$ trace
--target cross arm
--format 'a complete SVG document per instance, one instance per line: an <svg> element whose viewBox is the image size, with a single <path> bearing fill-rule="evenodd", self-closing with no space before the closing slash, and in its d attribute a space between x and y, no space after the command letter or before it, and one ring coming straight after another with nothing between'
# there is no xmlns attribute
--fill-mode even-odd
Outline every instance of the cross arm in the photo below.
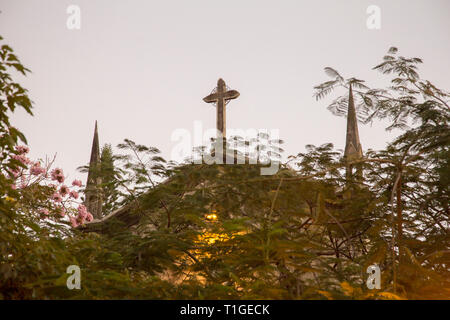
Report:
<svg viewBox="0 0 450 320"><path fill-rule="evenodd" d="M234 90L230 90L226 92L223 95L224 99L227 100L235 99L239 97L240 93L238 91Z"/></svg>
<svg viewBox="0 0 450 320"><path fill-rule="evenodd" d="M217 93L213 93L209 95L204 98L203 99L204 102L209 103L216 102L218 99L218 95Z"/></svg>

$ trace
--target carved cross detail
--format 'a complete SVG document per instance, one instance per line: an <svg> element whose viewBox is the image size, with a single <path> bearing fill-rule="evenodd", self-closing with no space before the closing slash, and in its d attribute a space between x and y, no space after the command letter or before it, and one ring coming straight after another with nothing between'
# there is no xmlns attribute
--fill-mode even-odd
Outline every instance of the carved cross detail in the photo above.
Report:
<svg viewBox="0 0 450 320"><path fill-rule="evenodd" d="M217 87L215 91L209 95L204 98L203 100L208 103L215 103L217 108L216 126L217 130L221 133L223 138L226 138L226 105L230 100L235 99L240 95L238 91L234 90L227 90L227 88L224 80L220 78L217 83Z"/></svg>

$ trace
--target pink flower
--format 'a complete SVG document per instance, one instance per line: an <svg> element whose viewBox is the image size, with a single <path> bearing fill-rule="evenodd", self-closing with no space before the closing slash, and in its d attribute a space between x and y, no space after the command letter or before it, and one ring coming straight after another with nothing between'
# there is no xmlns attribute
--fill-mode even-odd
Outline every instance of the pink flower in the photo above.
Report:
<svg viewBox="0 0 450 320"><path fill-rule="evenodd" d="M81 180L79 180L75 179L74 181L73 179L72 185L75 186L81 187L82 185L82 184Z"/></svg>
<svg viewBox="0 0 450 320"><path fill-rule="evenodd" d="M75 198L73 199L78 199L79 195L78 192L74 191L71 191L70 193L70 197Z"/></svg>
<svg viewBox="0 0 450 320"><path fill-rule="evenodd" d="M75 218L71 216L70 217L70 222L72 226L73 228L74 226L74 228L78 226L78 224Z"/></svg>
<svg viewBox="0 0 450 320"><path fill-rule="evenodd" d="M65 185L63 185L61 186L59 191L62 197L65 197L69 192L69 188Z"/></svg>
<svg viewBox="0 0 450 320"><path fill-rule="evenodd" d="M54 193L52 197L52 199L56 202L62 202L62 198L60 194L58 193Z"/></svg>
<svg viewBox="0 0 450 320"><path fill-rule="evenodd" d="M14 191L15 190L17 189L17 186L14 184L12 184L11 187Z"/></svg>
<svg viewBox="0 0 450 320"><path fill-rule="evenodd" d="M40 210L39 208L39 213L45 215L49 215L49 210L45 208L41 208Z"/></svg>
<svg viewBox="0 0 450 320"><path fill-rule="evenodd" d="M87 219L91 219L90 214L87 210L85 206L81 204L78 207L78 213L77 222L80 224L84 224L85 220Z"/></svg>
<svg viewBox="0 0 450 320"><path fill-rule="evenodd" d="M86 218L88 214L87 209L84 205L80 204L78 207L78 211L79 217L83 219L83 221L85 217Z"/></svg>
<svg viewBox="0 0 450 320"><path fill-rule="evenodd" d="M62 169L58 168L56 168L51 171L51 176L52 180L55 180L59 182L59 183L63 183L65 179Z"/></svg>
<svg viewBox="0 0 450 320"><path fill-rule="evenodd" d="M23 165L27 165L31 163L31 160L23 154L19 154L21 155L12 155L11 158L22 163Z"/></svg>
<svg viewBox="0 0 450 320"><path fill-rule="evenodd" d="M29 148L27 146L23 146L23 145L21 146L16 146L16 151L20 154L25 154L29 152Z"/></svg>
<svg viewBox="0 0 450 320"><path fill-rule="evenodd" d="M40 162L35 162L31 168L30 169L30 173L33 175L37 175L41 174L45 172L45 169L42 167L41 166Z"/></svg>
<svg viewBox="0 0 450 320"><path fill-rule="evenodd" d="M93 217L91 213L89 211L86 218L86 221L91 222L93 219Z"/></svg>
<svg viewBox="0 0 450 320"><path fill-rule="evenodd" d="M56 177L59 175L63 175L63 173L62 169L58 168L56 168L51 171L51 175L52 179L56 180Z"/></svg>

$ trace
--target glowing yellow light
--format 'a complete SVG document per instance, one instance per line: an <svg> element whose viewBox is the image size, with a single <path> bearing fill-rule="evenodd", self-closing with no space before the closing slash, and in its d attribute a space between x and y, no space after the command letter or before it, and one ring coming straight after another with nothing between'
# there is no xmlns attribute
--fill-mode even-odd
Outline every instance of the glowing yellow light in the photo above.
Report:
<svg viewBox="0 0 450 320"><path fill-rule="evenodd" d="M245 231L241 231L236 233L227 235L228 234L222 233L217 233L205 232L201 235L199 235L198 240L198 241L203 242L209 244L213 244L218 241L223 242L227 241L235 237L233 236L236 235L241 235L246 233ZM218 215L216 214L216 210L212 210L211 213L206 214L206 216L205 216L207 220L213 222L218 220Z"/></svg>
<svg viewBox="0 0 450 320"><path fill-rule="evenodd" d="M208 244L213 244L218 241L223 242L225 242L232 239L237 235L242 235L246 234L246 231L241 231L231 234L220 233L216 233L204 232L203 234L198 236L198 241L207 243Z"/></svg>
<svg viewBox="0 0 450 320"><path fill-rule="evenodd" d="M5 199L6 201L11 202L16 202L16 199L8 196L6 196Z"/></svg>
<svg viewBox="0 0 450 320"><path fill-rule="evenodd" d="M212 221L216 221L218 217L217 216L215 213L211 213L207 215L206 214L206 219Z"/></svg>
<svg viewBox="0 0 450 320"><path fill-rule="evenodd" d="M215 233L206 232L198 237L200 242L205 242L208 244L213 244L217 241L226 241L230 239L227 235Z"/></svg>

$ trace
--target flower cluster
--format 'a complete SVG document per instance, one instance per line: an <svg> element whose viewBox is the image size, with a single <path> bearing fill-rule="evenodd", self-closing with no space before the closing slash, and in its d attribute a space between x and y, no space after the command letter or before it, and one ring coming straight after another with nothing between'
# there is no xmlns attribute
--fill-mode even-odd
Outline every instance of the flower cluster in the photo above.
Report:
<svg viewBox="0 0 450 320"><path fill-rule="evenodd" d="M70 217L70 221L73 227L76 227L85 223L85 221L88 221L89 222L93 220L93 217L91 213L87 211L87 208L83 205L79 205L78 208L78 216L76 217Z"/></svg>
<svg viewBox="0 0 450 320"><path fill-rule="evenodd" d="M77 179L73 180L70 186L64 184L66 177L62 169L58 168L51 169L52 163L47 161L45 165L40 161L33 161L27 157L29 150L27 146L17 146L15 154L10 157L21 164L15 168L8 171L9 178L13 181L12 188L20 193L29 192L34 192L33 186L37 185L45 189L49 195L46 200L33 204L39 208L35 211L42 219L51 219L56 220L63 219L70 222L73 228L93 220L93 216L80 201L79 190L83 185L81 181Z"/></svg>
<svg viewBox="0 0 450 320"><path fill-rule="evenodd" d="M62 169L58 168L56 168L51 171L51 176L52 180L55 180L59 182L59 183L63 183L65 179Z"/></svg>

